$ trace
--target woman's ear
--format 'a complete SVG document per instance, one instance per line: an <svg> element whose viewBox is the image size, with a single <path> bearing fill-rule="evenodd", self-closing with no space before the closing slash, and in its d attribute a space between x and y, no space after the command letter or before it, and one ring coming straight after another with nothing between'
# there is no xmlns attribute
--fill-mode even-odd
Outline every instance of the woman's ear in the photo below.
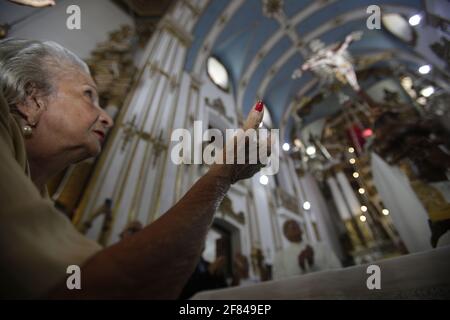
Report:
<svg viewBox="0 0 450 320"><path fill-rule="evenodd" d="M27 95L25 101L17 104L16 107L19 113L23 118L28 125L35 126L39 121L41 116L44 111L45 107L45 102L42 96L38 95L36 88L32 88L29 90L27 90Z"/></svg>

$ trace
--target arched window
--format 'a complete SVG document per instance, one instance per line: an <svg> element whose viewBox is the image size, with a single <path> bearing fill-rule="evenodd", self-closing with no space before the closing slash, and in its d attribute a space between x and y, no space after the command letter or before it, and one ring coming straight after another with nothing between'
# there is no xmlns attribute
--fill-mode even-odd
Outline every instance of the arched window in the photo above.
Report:
<svg viewBox="0 0 450 320"><path fill-rule="evenodd" d="M229 85L229 76L227 71L223 64L218 60L214 57L209 57L207 63L207 71L208 75L215 85L216 85L221 89L225 91L228 91L230 86Z"/></svg>
<svg viewBox="0 0 450 320"><path fill-rule="evenodd" d="M382 16L382 21L383 25L387 31L399 39L406 43L414 45L417 37L415 30L411 27L406 18L399 14L395 13L389 13Z"/></svg>

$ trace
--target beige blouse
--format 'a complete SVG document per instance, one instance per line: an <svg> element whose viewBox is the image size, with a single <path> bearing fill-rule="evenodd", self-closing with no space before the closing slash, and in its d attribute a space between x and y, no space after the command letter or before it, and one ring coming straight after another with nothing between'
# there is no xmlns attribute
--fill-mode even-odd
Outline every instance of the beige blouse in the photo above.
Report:
<svg viewBox="0 0 450 320"><path fill-rule="evenodd" d="M0 298L42 298L56 285L65 285L65 281L69 275L66 271L69 265L82 265L89 258L101 249L97 243L85 237L77 231L67 217L55 209L51 201L42 197L40 193L29 177L25 146L22 133L18 124L10 113L9 109L0 91Z"/></svg>

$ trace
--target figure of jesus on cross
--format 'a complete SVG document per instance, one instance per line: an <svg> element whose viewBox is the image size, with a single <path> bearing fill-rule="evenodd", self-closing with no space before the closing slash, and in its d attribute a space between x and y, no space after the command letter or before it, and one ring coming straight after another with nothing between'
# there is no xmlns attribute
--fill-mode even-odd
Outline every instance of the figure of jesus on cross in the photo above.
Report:
<svg viewBox="0 0 450 320"><path fill-rule="evenodd" d="M362 36L362 31L358 31L347 35L345 41L334 47L324 47L324 44L319 40L313 41L311 44L311 48L314 53L299 69L295 70L292 76L293 79L297 79L301 77L304 71L311 70L319 76L327 81L331 81L335 78L344 83L348 83L357 93L360 89L352 61L351 62L351 57L347 50L352 41L360 40Z"/></svg>

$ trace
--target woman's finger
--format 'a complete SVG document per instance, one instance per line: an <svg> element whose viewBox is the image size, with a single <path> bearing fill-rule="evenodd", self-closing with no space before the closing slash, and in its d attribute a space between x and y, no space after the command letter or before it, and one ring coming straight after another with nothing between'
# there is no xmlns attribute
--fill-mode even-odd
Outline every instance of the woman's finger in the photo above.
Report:
<svg viewBox="0 0 450 320"><path fill-rule="evenodd" d="M262 101L258 101L249 113L243 127L244 130L253 129L258 129L261 122L262 122L264 113L264 105Z"/></svg>

